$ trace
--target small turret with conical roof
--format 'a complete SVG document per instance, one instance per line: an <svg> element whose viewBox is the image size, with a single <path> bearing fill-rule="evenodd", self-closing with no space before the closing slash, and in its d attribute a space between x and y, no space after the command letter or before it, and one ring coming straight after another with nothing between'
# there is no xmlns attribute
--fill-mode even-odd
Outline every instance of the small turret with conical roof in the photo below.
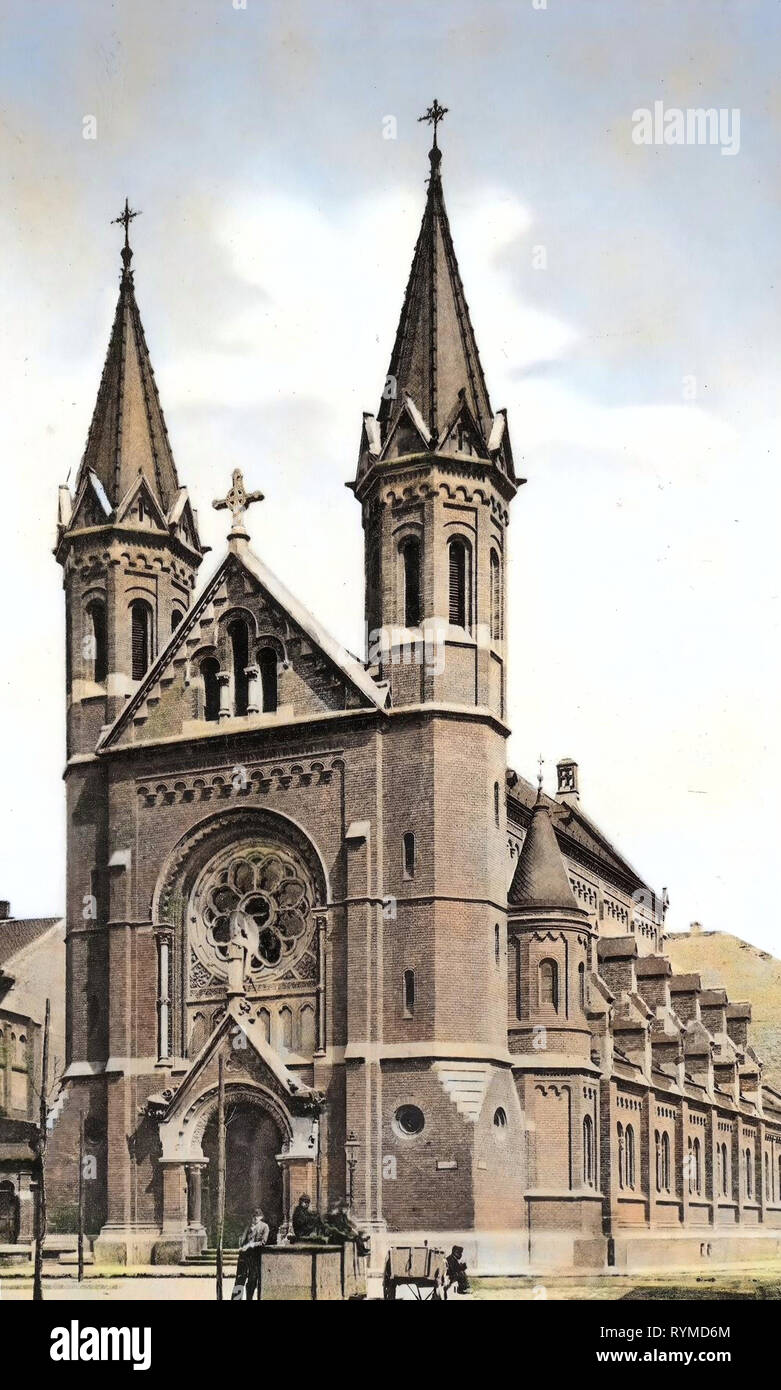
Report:
<svg viewBox="0 0 781 1390"><path fill-rule="evenodd" d="M515 985L509 1020L510 1051L535 1051L586 1057L590 1055L590 1035L587 1018L592 930L588 913L577 906L551 816L551 804L543 793L540 771L537 797L508 893L508 920L510 953Z"/></svg>

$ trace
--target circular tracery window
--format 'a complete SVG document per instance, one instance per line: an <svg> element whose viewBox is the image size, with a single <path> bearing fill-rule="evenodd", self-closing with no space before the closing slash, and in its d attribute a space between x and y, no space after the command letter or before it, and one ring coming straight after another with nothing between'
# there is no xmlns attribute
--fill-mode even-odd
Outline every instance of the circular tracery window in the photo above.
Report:
<svg viewBox="0 0 781 1390"><path fill-rule="evenodd" d="M222 964L226 971L229 960L244 954L245 974L253 975L289 967L302 955L312 935L311 908L314 896L308 872L295 856L281 847L255 844L238 848L234 846L215 857L203 870L196 883L190 913L194 949L209 971Z"/></svg>

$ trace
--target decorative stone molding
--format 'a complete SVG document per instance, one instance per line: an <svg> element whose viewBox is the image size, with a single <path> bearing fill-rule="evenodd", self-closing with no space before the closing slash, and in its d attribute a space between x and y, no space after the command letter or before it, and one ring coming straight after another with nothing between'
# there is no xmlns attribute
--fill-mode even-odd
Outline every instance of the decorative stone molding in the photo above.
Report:
<svg viewBox="0 0 781 1390"><path fill-rule="evenodd" d="M232 776L224 769L205 769L197 774L151 783L147 778L136 782L136 794L146 807L169 805L195 801L202 802L248 797L253 794L262 795L272 791L314 786L328 786L343 766L343 762L328 752L314 758L286 763L271 761L253 763L237 768Z"/></svg>

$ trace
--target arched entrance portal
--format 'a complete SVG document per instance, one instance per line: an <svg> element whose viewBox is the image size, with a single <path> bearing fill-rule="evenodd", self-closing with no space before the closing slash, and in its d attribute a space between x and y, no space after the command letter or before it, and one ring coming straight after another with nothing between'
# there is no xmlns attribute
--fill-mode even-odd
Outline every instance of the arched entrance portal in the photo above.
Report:
<svg viewBox="0 0 781 1390"><path fill-rule="evenodd" d="M226 1103L226 1167L224 1247L237 1248L243 1230L249 1222L254 1209L261 1206L270 1229L270 1241L274 1241L283 1219L283 1188L282 1173L276 1157L282 1150L283 1140L279 1126L266 1109L241 1101ZM204 1131L202 1149L208 1165L204 1173L203 1218L207 1228L209 1244L215 1245L217 1232L216 1209L217 1187L217 1114L213 1112Z"/></svg>

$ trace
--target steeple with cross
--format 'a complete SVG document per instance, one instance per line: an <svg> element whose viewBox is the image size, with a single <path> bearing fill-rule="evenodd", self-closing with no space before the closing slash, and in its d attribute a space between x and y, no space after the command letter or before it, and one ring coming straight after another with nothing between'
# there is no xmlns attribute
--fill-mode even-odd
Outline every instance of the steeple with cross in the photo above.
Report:
<svg viewBox="0 0 781 1390"><path fill-rule="evenodd" d="M435 97L433 102L424 114L418 118L418 122L426 122L433 125L433 147L437 148L437 126L448 112L448 108L443 107Z"/></svg>
<svg viewBox="0 0 781 1390"><path fill-rule="evenodd" d="M131 221L141 214L139 210L131 210L126 196L124 209L118 217L112 220L112 225L118 224L124 226L125 239L121 254L125 272L128 272L133 253L129 243L129 226Z"/></svg>
<svg viewBox="0 0 781 1390"><path fill-rule="evenodd" d="M225 498L215 500L212 505L217 510L230 510L232 514L232 524L228 537L229 541L244 540L249 540L249 534L244 523L244 517L248 506L255 502L260 502L264 500L264 494L259 491L247 492L245 488L241 470L235 469L232 474L232 485Z"/></svg>

